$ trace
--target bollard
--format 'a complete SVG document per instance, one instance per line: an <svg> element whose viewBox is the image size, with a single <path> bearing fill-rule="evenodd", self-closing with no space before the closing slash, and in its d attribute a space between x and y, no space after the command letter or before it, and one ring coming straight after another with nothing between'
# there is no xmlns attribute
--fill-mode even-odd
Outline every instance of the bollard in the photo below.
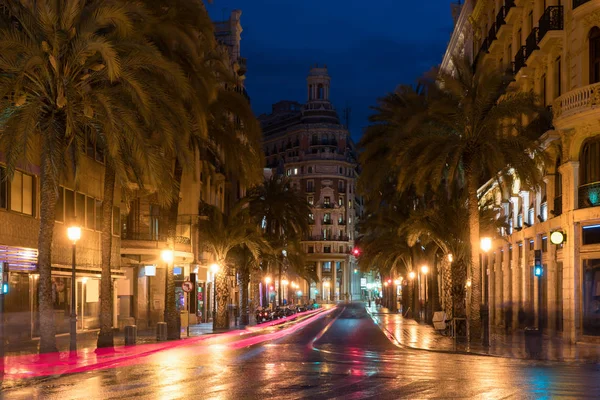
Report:
<svg viewBox="0 0 600 400"><path fill-rule="evenodd" d="M167 339L167 326L166 322L160 322L158 323L157 324L157 341L166 341Z"/></svg>
<svg viewBox="0 0 600 400"><path fill-rule="evenodd" d="M125 345L127 346L136 344L137 334L137 326L135 325L127 325L129 326L125 326L124 330L125 336Z"/></svg>

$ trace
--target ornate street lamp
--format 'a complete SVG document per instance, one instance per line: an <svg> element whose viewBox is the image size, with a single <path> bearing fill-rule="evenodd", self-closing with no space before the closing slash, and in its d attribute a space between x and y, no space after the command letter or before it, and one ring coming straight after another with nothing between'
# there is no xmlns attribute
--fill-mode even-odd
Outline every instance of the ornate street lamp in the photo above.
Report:
<svg viewBox="0 0 600 400"><path fill-rule="evenodd" d="M75 224L67 228L67 235L72 244L72 253L71 300L70 330L70 351L77 353L77 339L76 335L77 325L76 302L76 243L81 237L81 227Z"/></svg>

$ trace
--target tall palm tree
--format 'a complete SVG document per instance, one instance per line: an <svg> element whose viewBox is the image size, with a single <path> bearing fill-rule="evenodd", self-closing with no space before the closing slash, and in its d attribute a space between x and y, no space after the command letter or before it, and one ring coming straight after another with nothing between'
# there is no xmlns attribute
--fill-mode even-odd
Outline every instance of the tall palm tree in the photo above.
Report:
<svg viewBox="0 0 600 400"><path fill-rule="evenodd" d="M142 68L140 64L122 63L122 51L126 48L131 52L152 55L141 60L142 64L158 54L144 42L136 41L133 29L134 21L144 12L136 4L111 0L88 2L78 0L25 2L0 0L0 53L0 109L6 116L0 127L0 147L6 156L8 177L13 175L16 164L24 159L34 160L39 153L40 171L40 227L38 239L40 335L40 352L56 352L54 313L52 308L51 253L58 185L63 176L70 172L76 175L87 135L95 136L99 131L125 124L139 125L118 101L112 103L115 92L129 99L136 98L128 103L142 116L153 114L139 104L139 97L146 95L147 87L136 86L133 77ZM109 155L117 153L118 143L107 141ZM168 81L174 73L172 67L163 65ZM161 62L160 57L147 67L152 68ZM114 118L105 118L113 113ZM106 287L102 295L106 297Z"/></svg>
<svg viewBox="0 0 600 400"><path fill-rule="evenodd" d="M268 249L268 245L264 240L260 231L254 221L250 216L244 202L239 202L228 214L224 214L216 207L204 204L203 215L208 215L208 219L199 221L199 244L213 254L221 268L216 275L216 279L217 312L213 325L215 329L223 329L228 328L227 305L229 290L227 283L227 276L234 264L235 258L234 250L238 249L248 252L253 263L258 263L262 252Z"/></svg>
<svg viewBox="0 0 600 400"><path fill-rule="evenodd" d="M477 266L479 262L479 202L477 191L481 184L491 178L499 176L519 178L522 187L534 187L540 183L545 157L537 139L544 129L545 114L532 92L506 92L506 77L498 72L479 69L475 73L468 60L455 60L456 71L452 73L442 71L437 74L434 80L424 82L425 89L416 98L413 93L408 97L399 92L380 100L379 112L381 121L377 129L389 129L397 139L389 153L390 163L397 167L397 186L400 191L414 186L420 195L430 187L437 188L443 181L449 188L464 187L469 221L470 262L473 299L481 298L481 273ZM481 331L480 304L476 301L471 303L470 314L472 337L478 337ZM415 98L417 106L398 106L395 100L398 96L403 97L409 105ZM402 126L398 126L397 120L407 122Z"/></svg>
<svg viewBox="0 0 600 400"><path fill-rule="evenodd" d="M260 147L260 128L245 97L234 89L240 85L236 72L232 70L230 55L224 48L220 47L214 37L213 24L201 0L143 0L144 4L150 9L153 17L149 23L143 25L146 37L155 44L163 55L176 63L185 71L194 95L186 99L185 107L181 108L190 124L190 134L179 138L176 143L178 151L172 167L174 189L172 195L173 201L168 211L167 234L170 245L174 247L182 176L185 168L191 169L194 164L193 157L211 152L219 165L225 165L228 172L234 172L244 185L249 185L258 181L262 165L262 151ZM175 290L172 267L167 270L165 320L168 325L168 337L172 339L180 337L177 326L178 316L174 299Z"/></svg>
<svg viewBox="0 0 600 400"><path fill-rule="evenodd" d="M281 283L284 259L283 250L293 249L292 245L306 237L310 228L310 218L311 208L305 198L298 192L291 187L289 180L281 176L274 176L264 181L262 185L250 189L247 196L251 215L255 218L256 222L261 225L265 235L272 248L281 250L274 257L279 261L269 263L268 265L278 265L279 304L282 304L282 287Z"/></svg>

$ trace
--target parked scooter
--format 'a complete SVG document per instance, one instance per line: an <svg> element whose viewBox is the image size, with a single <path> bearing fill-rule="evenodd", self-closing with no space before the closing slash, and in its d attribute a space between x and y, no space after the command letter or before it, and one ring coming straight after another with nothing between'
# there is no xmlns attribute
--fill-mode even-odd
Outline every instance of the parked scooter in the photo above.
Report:
<svg viewBox="0 0 600 400"><path fill-rule="evenodd" d="M258 309L256 312L256 319L257 323L260 323L268 321L272 319L271 311L268 309Z"/></svg>

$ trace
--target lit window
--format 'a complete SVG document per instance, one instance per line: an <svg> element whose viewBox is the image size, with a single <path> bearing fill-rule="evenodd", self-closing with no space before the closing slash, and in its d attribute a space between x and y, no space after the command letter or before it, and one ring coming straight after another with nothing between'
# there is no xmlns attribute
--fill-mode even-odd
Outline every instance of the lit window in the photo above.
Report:
<svg viewBox="0 0 600 400"><path fill-rule="evenodd" d="M298 168L294 168L293 170L293 174L296 175L298 175Z"/></svg>
<svg viewBox="0 0 600 400"><path fill-rule="evenodd" d="M33 176L25 174L19 171L15 171L13 179L10 183L10 210L33 216L34 202L34 181Z"/></svg>
<svg viewBox="0 0 600 400"><path fill-rule="evenodd" d="M535 211L533 207L531 207L528 211L528 224L530 225L534 225Z"/></svg>
<svg viewBox="0 0 600 400"><path fill-rule="evenodd" d="M324 197L324 204L326 205L330 205L330 197Z"/></svg>
<svg viewBox="0 0 600 400"><path fill-rule="evenodd" d="M315 204L314 203L314 198L313 196L309 196L307 199L308 203L311 205Z"/></svg>
<svg viewBox="0 0 600 400"><path fill-rule="evenodd" d="M541 216L543 221L546 221L548 218L548 208L546 203L545 203L541 205Z"/></svg>
<svg viewBox="0 0 600 400"><path fill-rule="evenodd" d="M286 174L288 175L286 176L291 176L292 169L291 171L291 169L287 169Z"/></svg>

